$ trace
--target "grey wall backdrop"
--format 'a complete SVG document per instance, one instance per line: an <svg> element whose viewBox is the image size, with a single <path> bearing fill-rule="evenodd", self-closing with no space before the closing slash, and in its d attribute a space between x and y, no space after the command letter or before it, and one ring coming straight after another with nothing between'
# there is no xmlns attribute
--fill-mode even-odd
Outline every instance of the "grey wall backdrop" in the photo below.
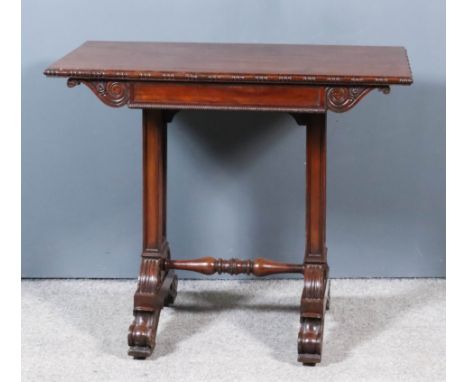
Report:
<svg viewBox="0 0 468 382"><path fill-rule="evenodd" d="M22 157L22 226L23 244L22 272L24 277L137 277L141 244L141 114L137 110L107 108L84 86L68 90L64 80L47 79L41 74L46 66L86 40L121 40L396 45L407 47L415 81L412 87L395 87L387 97L377 92L366 97L354 110L344 114L328 114L328 246L332 277L380 276L445 276L445 2L435 0L295 1L249 0L147 1L117 2L109 0L91 1L23 0ZM169 127L169 163L168 234L174 258L207 256L252 258L260 256L300 263L304 250L304 190L305 130L286 115L270 113L181 112Z"/></svg>

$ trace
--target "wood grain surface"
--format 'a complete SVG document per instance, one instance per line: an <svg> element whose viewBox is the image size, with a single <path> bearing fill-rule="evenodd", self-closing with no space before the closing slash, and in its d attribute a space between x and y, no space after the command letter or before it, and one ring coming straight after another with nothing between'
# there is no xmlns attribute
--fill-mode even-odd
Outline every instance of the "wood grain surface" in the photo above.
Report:
<svg viewBox="0 0 468 382"><path fill-rule="evenodd" d="M88 41L47 68L44 73L50 76L59 76L83 79L109 79L187 81L214 81L235 83L242 82L265 82L354 85L412 84L412 76L406 51L404 47L368 46L296 45L274 44L239 44L193 43L133 42L118 42Z"/></svg>

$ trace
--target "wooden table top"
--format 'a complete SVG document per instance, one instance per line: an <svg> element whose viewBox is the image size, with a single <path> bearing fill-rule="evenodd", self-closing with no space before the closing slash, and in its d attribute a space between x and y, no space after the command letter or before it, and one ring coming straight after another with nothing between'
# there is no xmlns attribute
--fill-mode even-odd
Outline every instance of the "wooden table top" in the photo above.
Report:
<svg viewBox="0 0 468 382"><path fill-rule="evenodd" d="M114 79L134 81L169 81L251 83L289 83L349 85L384 85L399 84L408 85L412 83L412 76L406 50L402 47L307 45L251 44L184 43L140 42L118 42L88 41L47 68L44 73L49 76L57 76L81 79Z"/></svg>

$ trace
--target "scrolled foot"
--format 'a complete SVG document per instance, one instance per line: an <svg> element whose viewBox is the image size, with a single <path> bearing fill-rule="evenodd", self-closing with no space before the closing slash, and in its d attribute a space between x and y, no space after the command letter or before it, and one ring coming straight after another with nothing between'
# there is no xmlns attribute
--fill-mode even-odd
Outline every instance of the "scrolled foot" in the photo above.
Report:
<svg viewBox="0 0 468 382"><path fill-rule="evenodd" d="M301 323L298 338L298 361L312 366L321 361L323 330L323 320L314 318L301 318Z"/></svg>
<svg viewBox="0 0 468 382"><path fill-rule="evenodd" d="M150 356L154 350L157 327L160 311L155 312L136 312L133 323L130 325L128 335L128 344L129 346L128 355L132 356L137 359L144 359Z"/></svg>
<svg viewBox="0 0 468 382"><path fill-rule="evenodd" d="M306 264L304 270L304 287L301 299L301 309L300 328L298 336L298 361L308 365L314 365L321 361L323 339L324 327L324 318L326 309L329 299L329 287L327 291L327 282L328 266L325 264Z"/></svg>

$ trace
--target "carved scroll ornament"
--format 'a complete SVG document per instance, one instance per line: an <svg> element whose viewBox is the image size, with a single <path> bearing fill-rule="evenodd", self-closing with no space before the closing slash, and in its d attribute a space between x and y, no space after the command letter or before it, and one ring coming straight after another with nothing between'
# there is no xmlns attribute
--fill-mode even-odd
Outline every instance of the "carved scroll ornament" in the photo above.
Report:
<svg viewBox="0 0 468 382"><path fill-rule="evenodd" d="M130 86L127 82L109 81L82 81L88 87L107 105L113 107L120 107L126 105L130 97ZM68 87L73 87L79 85L81 81L76 79L70 78L67 82Z"/></svg>
<svg viewBox="0 0 468 382"><path fill-rule="evenodd" d="M326 295L327 287L327 280L328 266L324 264L307 264L304 270L304 287L301 299L301 309L300 328L298 336L298 361L307 364L313 364L320 362L321 358L324 326L324 318L327 301L330 298Z"/></svg>
<svg viewBox="0 0 468 382"><path fill-rule="evenodd" d="M328 109L337 112L344 112L349 110L353 107L366 95L372 90L376 87L328 87L326 90L326 97L327 105ZM385 94L387 94L391 91L389 86L384 86L382 87L377 87L377 89L381 91Z"/></svg>

